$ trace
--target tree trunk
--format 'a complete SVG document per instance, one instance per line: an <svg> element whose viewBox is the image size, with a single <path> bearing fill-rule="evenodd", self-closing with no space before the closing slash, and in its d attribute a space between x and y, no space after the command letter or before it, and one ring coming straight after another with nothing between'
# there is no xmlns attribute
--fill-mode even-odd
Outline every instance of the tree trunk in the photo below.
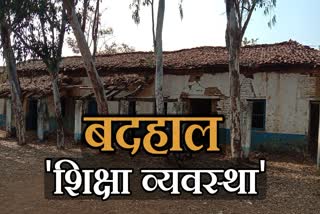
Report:
<svg viewBox="0 0 320 214"><path fill-rule="evenodd" d="M157 21L156 36L156 66L155 83L155 87L156 107L156 111L157 115L165 115L164 108L163 85L163 58L162 39L163 23L164 19L165 5L165 0L159 0L158 13Z"/></svg>
<svg viewBox="0 0 320 214"><path fill-rule="evenodd" d="M249 101L244 103L241 105L242 118L241 116L242 122L242 126L241 124L242 130L242 137L241 135L242 141L242 158L248 160L249 158L251 143L251 135L252 117L252 103L253 102Z"/></svg>
<svg viewBox="0 0 320 214"><path fill-rule="evenodd" d="M242 158L241 137L240 114L240 71L239 62L241 42L241 29L238 27L236 15L236 10L234 0L226 0L227 14L227 22L226 43L229 53L229 69L230 91L230 120L231 128L230 126L231 138L231 150L232 158L238 160Z"/></svg>
<svg viewBox="0 0 320 214"><path fill-rule="evenodd" d="M75 10L74 2L69 0L63 0L63 5L66 10L69 22L72 27L75 37L85 65L89 79L90 79L97 102L98 112L101 114L108 114L108 110L107 101L105 94L104 87L96 69L95 63L91 54L89 47L85 38L84 33L81 29Z"/></svg>
<svg viewBox="0 0 320 214"><path fill-rule="evenodd" d="M10 35L10 30L8 25L5 19L5 16L1 16L0 25L1 38L3 49L3 53L6 63L6 69L8 73L8 78L10 83L10 87L12 99L13 109L15 119L17 136L19 145L23 145L26 144L25 137L25 117L24 117L21 92L20 84L18 78L16 67L16 62L12 48L11 44Z"/></svg>
<svg viewBox="0 0 320 214"><path fill-rule="evenodd" d="M64 133L62 115L60 93L58 83L58 65L50 68L48 68L49 72L51 76L52 86L53 98L54 102L56 119L57 125L57 148L60 149L64 149L65 145L64 138Z"/></svg>
<svg viewBox="0 0 320 214"><path fill-rule="evenodd" d="M86 28L87 17L89 2L89 0L84 0L83 5L82 21L81 26L82 31L84 32Z"/></svg>
<svg viewBox="0 0 320 214"><path fill-rule="evenodd" d="M92 33L93 49L92 56L93 54L93 59L94 61L96 56L98 43L98 38L100 18L99 10L100 6L100 0L97 0L96 3L95 13L93 22Z"/></svg>
<svg viewBox="0 0 320 214"><path fill-rule="evenodd" d="M156 41L155 28L155 24L154 9L154 0L151 0L151 10L152 26L152 33L153 43L154 53L156 53Z"/></svg>

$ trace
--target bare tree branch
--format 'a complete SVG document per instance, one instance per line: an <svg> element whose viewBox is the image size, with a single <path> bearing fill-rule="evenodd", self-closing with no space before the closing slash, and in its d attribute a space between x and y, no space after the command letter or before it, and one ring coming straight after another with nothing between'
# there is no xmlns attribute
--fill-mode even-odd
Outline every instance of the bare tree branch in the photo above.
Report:
<svg viewBox="0 0 320 214"><path fill-rule="evenodd" d="M242 39L245 33L247 28L252 15L257 3L257 1L254 1L251 7L249 7L249 9L248 16L247 16L243 26L241 29L241 39Z"/></svg>

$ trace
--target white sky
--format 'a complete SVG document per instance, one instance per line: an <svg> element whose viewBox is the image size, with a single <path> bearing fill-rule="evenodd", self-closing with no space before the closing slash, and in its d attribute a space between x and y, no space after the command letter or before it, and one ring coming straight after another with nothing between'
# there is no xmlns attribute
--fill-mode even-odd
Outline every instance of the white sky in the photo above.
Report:
<svg viewBox="0 0 320 214"><path fill-rule="evenodd" d="M226 27L225 4L225 0L183 0L184 17L181 21L178 6L179 0L166 0L166 5L163 35L163 46L164 50L173 50L203 46L225 46L225 31ZM309 0L307 5L305 1L295 0L278 0L275 12L277 16L277 24L270 30L267 25L268 17L264 16L262 10L257 10L252 17L246 35L249 39L254 38L259 38L258 43L271 43L285 41L292 39L304 44L317 48L320 44L320 28L316 27L320 18L318 11L320 4L320 0ZM138 51L152 51L151 11L149 7L143 7L141 13L141 23L137 26L132 19L132 11L128 8L132 0L103 0L102 8L107 8L102 15L102 28L113 27L114 34L110 42L124 43L135 48ZM63 52L64 56L75 55L65 44ZM288 3L293 3L294 7L288 8ZM0 65L4 64L2 58L0 58Z"/></svg>
<svg viewBox="0 0 320 214"><path fill-rule="evenodd" d="M164 50L172 50L202 46L211 46L215 45L224 46L225 42L224 36L226 27L225 8L224 0L184 0L183 5L184 17L181 21L178 6L179 0L166 0L166 5L163 35L163 46ZM131 17L132 13L128 6L133 0L103 0L103 6L108 9L102 14L102 27L112 27L114 31L114 36L113 40L119 43L125 43L133 47L138 50L152 51L152 45L151 11L148 6L141 9L141 23L137 26L133 21ZM73 53L65 47L64 55L72 55Z"/></svg>

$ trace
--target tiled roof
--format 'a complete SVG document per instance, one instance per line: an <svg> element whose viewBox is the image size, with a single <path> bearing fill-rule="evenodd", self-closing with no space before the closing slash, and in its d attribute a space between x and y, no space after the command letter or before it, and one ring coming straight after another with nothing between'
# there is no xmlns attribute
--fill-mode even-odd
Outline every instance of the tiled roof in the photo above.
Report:
<svg viewBox="0 0 320 214"><path fill-rule="evenodd" d="M51 77L45 73L44 75L28 76L24 76L19 78L20 84L22 91L23 96L31 96L35 95L39 97L47 95L52 93L52 84ZM136 88L141 85L142 87L148 81L145 77L137 74L127 74L123 75L113 74L114 75L109 75L101 78L103 83L106 87L121 88L131 90ZM59 86L60 90L64 90L71 87L79 88L80 87L90 87L90 84L82 82L80 79L75 79L71 78L66 75L60 74L59 77ZM7 97L10 93L10 86L9 82L5 76L0 82L0 97Z"/></svg>
<svg viewBox="0 0 320 214"><path fill-rule="evenodd" d="M51 78L49 75L42 75L34 77L32 76L24 77L20 77L19 80L23 95L25 95L29 93L32 94L36 94L41 97L42 96L52 93L52 89ZM7 79L5 80L1 80L4 82L0 82L0 97L5 97L10 94L10 85L8 80ZM71 78L68 77L64 75L59 75L59 81L60 87L62 87L68 85L68 83L72 81Z"/></svg>
<svg viewBox="0 0 320 214"><path fill-rule="evenodd" d="M313 67L320 67L320 51L298 43L291 40L290 41L273 44L267 44L247 46L243 47L241 51L241 58L240 63L242 67L253 68L267 66L299 65ZM228 55L226 47L197 47L199 48L186 49L168 52L164 52L164 70L185 70L206 68L225 67L228 65ZM126 53L107 55L101 55L96 57L96 65L99 72L125 71L134 71L132 72L153 70L154 66L154 55L150 52L135 52L131 53ZM66 57L61 64L61 69L65 72L79 71L80 70L84 71L84 65L80 56L73 57ZM21 63L17 66L19 71L45 71L46 69L45 65L40 60L33 60L25 63Z"/></svg>

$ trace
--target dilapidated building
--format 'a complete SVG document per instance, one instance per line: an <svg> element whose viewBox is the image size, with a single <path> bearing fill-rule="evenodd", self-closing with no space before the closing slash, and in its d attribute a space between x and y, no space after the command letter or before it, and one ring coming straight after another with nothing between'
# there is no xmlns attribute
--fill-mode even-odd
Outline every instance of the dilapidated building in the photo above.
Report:
<svg viewBox="0 0 320 214"><path fill-rule="evenodd" d="M242 48L241 55L241 98L244 105L248 102L252 103L251 137L253 149L279 150L292 150L316 152L319 120L320 86L320 55L319 51L290 40L283 43L248 46ZM164 85L165 107L167 114L223 114L226 120L219 130L221 143L229 141L229 82L227 49L223 47L201 47L164 53ZM101 55L96 58L97 69L104 83L108 100L110 114L127 114L131 115L150 114L155 113L154 84L154 55L149 52L136 52L110 55ZM18 69L22 90L26 115L26 129L37 131L39 139L43 139L46 132L50 132L55 130L54 110L50 79L45 66L41 61L36 60L18 64ZM60 87L65 130L74 135L75 140L79 140L81 132L81 115L86 113L93 114L97 111L94 96L81 57L64 57L60 71ZM0 125L9 130L13 128L9 86L6 80L5 74L2 73L0 89Z"/></svg>

